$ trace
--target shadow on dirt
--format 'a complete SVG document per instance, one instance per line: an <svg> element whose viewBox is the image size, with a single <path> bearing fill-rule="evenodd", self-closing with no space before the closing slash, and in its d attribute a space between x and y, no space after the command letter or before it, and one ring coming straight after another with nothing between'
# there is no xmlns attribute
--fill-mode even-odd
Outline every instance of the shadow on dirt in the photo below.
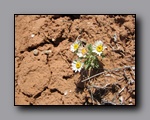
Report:
<svg viewBox="0 0 150 120"><path fill-rule="evenodd" d="M76 84L77 88L76 87L76 92L81 92L81 94L86 86L86 82L88 82L88 80L84 82L81 82L84 80L95 75L100 73L104 71L103 67L104 65L100 60L99 63L99 68L96 68L89 70L82 69L81 72L81 74L79 78L79 82Z"/></svg>
<svg viewBox="0 0 150 120"><path fill-rule="evenodd" d="M55 15L54 14L53 19L57 19L61 17L66 17L64 16L70 17L71 20L78 19L80 18L80 15L76 15L68 14L64 14L62 15Z"/></svg>

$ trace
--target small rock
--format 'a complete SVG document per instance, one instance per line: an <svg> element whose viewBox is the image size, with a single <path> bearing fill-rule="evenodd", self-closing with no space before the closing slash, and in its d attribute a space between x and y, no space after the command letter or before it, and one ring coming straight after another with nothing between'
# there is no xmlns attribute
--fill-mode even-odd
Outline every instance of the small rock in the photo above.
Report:
<svg viewBox="0 0 150 120"><path fill-rule="evenodd" d="M49 55L49 53L53 52L50 50L46 50L43 52L47 55Z"/></svg>
<svg viewBox="0 0 150 120"><path fill-rule="evenodd" d="M117 43L117 37L116 32L113 37L115 43L116 41Z"/></svg>
<svg viewBox="0 0 150 120"><path fill-rule="evenodd" d="M132 103L132 99L130 97L129 102L130 103Z"/></svg>
<svg viewBox="0 0 150 120"><path fill-rule="evenodd" d="M120 96L119 99L119 100L122 105L123 101L123 96Z"/></svg>
<svg viewBox="0 0 150 120"><path fill-rule="evenodd" d="M35 35L33 34L31 34L32 39Z"/></svg>
<svg viewBox="0 0 150 120"><path fill-rule="evenodd" d="M111 76L111 74L107 74L104 76L109 77Z"/></svg>
<svg viewBox="0 0 150 120"><path fill-rule="evenodd" d="M132 69L135 70L135 66L133 66Z"/></svg>
<svg viewBox="0 0 150 120"><path fill-rule="evenodd" d="M39 52L36 48L34 51L33 49L33 53L36 57L39 53Z"/></svg>
<svg viewBox="0 0 150 120"><path fill-rule="evenodd" d="M136 82L132 79L130 79L128 82L128 84L132 85Z"/></svg>
<svg viewBox="0 0 150 120"><path fill-rule="evenodd" d="M55 41L54 37L53 39L52 37L52 41Z"/></svg>
<svg viewBox="0 0 150 120"><path fill-rule="evenodd" d="M131 93L135 96L135 92Z"/></svg>
<svg viewBox="0 0 150 120"><path fill-rule="evenodd" d="M130 81L131 85L132 84L135 82L132 78Z"/></svg>
<svg viewBox="0 0 150 120"><path fill-rule="evenodd" d="M73 92L71 90L68 92Z"/></svg>
<svg viewBox="0 0 150 120"><path fill-rule="evenodd" d="M65 97L68 93L66 90L64 93Z"/></svg>
<svg viewBox="0 0 150 120"><path fill-rule="evenodd" d="M134 105L131 103L129 103L129 105Z"/></svg>

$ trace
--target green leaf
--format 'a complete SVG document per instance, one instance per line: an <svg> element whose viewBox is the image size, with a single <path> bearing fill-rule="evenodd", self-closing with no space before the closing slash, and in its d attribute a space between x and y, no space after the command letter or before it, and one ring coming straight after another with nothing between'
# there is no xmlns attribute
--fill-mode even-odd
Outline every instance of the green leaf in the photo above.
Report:
<svg viewBox="0 0 150 120"><path fill-rule="evenodd" d="M102 53L101 56L103 58L106 56Z"/></svg>
<svg viewBox="0 0 150 120"><path fill-rule="evenodd" d="M97 62L95 66L97 68L99 68L99 64Z"/></svg>
<svg viewBox="0 0 150 120"><path fill-rule="evenodd" d="M92 52L92 45L90 44L87 46L90 53Z"/></svg>
<svg viewBox="0 0 150 120"><path fill-rule="evenodd" d="M91 64L86 64L85 66L85 70L89 69L90 65Z"/></svg>

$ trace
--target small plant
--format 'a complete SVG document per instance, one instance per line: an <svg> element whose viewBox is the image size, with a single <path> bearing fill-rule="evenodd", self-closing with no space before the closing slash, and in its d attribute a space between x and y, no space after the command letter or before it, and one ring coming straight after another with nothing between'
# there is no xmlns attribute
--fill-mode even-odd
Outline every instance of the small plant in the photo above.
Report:
<svg viewBox="0 0 150 120"><path fill-rule="evenodd" d="M103 52L105 49L106 48L107 48L103 43L101 40L96 41L93 45L91 44L86 45L84 44L83 43L81 40L76 40L71 46L70 50L75 53L78 57L78 59L74 60L72 63L72 68L76 73L77 71L80 72L82 68L85 68L85 70L91 70L89 69L99 68L99 61L97 56L102 56L102 58L104 57Z"/></svg>

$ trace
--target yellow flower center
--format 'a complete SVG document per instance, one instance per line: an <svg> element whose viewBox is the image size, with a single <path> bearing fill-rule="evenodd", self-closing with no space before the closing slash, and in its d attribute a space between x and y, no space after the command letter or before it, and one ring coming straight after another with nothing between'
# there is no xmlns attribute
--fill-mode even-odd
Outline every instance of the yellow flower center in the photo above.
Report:
<svg viewBox="0 0 150 120"><path fill-rule="evenodd" d="M97 51L100 52L103 50L103 46L102 45L98 45L96 48Z"/></svg>
<svg viewBox="0 0 150 120"><path fill-rule="evenodd" d="M86 50L84 47L81 51L82 54L85 55L87 51Z"/></svg>
<svg viewBox="0 0 150 120"><path fill-rule="evenodd" d="M79 62L76 63L76 67L78 70L81 66L81 63Z"/></svg>
<svg viewBox="0 0 150 120"><path fill-rule="evenodd" d="M74 50L77 50L79 46L77 43L75 44L74 45Z"/></svg>

